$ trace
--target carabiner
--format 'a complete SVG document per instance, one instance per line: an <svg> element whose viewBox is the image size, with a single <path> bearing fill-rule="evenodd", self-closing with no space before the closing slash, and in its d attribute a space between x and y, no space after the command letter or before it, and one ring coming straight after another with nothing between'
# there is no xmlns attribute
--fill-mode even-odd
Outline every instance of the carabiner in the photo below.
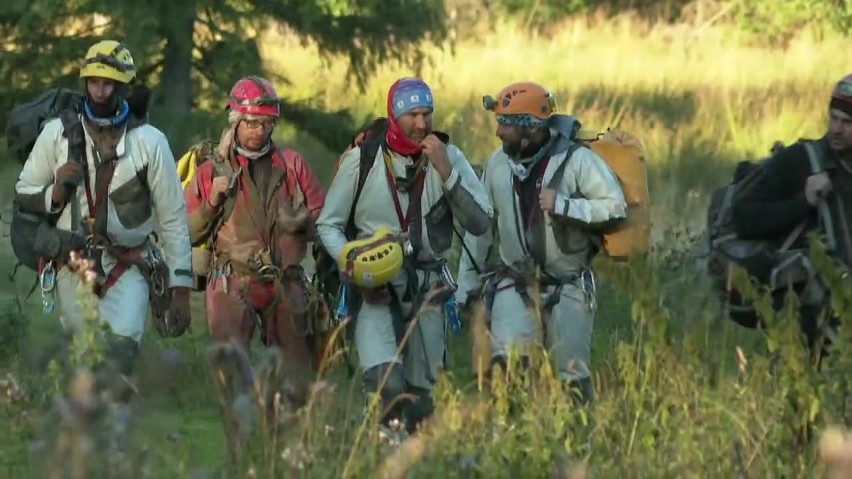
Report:
<svg viewBox="0 0 852 479"><path fill-rule="evenodd" d="M53 261L49 261L42 270L40 274L40 288L43 293L51 292L54 290L56 283L56 270L54 266Z"/></svg>
<svg viewBox="0 0 852 479"><path fill-rule="evenodd" d="M42 270L39 275L39 283L42 297L43 315L51 314L55 309L54 293L56 285L57 272L53 261L48 261Z"/></svg>
<svg viewBox="0 0 852 479"><path fill-rule="evenodd" d="M338 294L338 306L336 312L336 320L341 321L349 315L349 294L350 286L348 282L343 282L340 286Z"/></svg>
<svg viewBox="0 0 852 479"><path fill-rule="evenodd" d="M449 288L452 293L456 292L458 288L458 284L454 279L448 265L446 261L442 261L441 266L441 279L444 285Z"/></svg>

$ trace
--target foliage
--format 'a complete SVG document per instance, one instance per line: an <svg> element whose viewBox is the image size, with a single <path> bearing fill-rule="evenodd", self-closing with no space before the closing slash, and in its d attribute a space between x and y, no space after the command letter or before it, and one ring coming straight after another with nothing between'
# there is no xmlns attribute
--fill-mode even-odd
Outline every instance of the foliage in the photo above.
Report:
<svg viewBox="0 0 852 479"><path fill-rule="evenodd" d="M227 92L240 76L259 73L272 77L284 93L289 86L286 80L265 69L261 61L257 43L257 32L272 27L292 32L306 42L315 42L325 58L343 56L348 60L347 81L355 80L352 91L357 91L378 61L405 60L416 67L420 62L419 52L410 48L412 42L423 39L434 39L441 43L445 31L442 1L328 1L322 2L193 0L116 3L99 0L56 1L40 0L29 2L14 0L0 17L0 37L5 45L0 70L0 103L0 111L8 111L12 104L54 84L74 85L80 58L92 42L104 38L117 38L127 44L138 66L140 80L156 87L152 120L167 132L174 147L181 150L190 144L187 138L196 132L186 131L184 126L193 106L220 112ZM331 147L346 144L354 127L344 112L326 114L307 103L286 103L283 116ZM222 117L218 114L206 121L222 123Z"/></svg>
<svg viewBox="0 0 852 479"><path fill-rule="evenodd" d="M625 268L599 262L599 308L592 347L597 397L591 412L577 409L556 386L544 362L530 380L513 371L482 390L470 374L471 335L451 339L452 367L436 391L438 410L433 422L414 440L371 427L359 381L339 372L327 379L337 388L318 391L312 403L275 442L255 429L250 439L256 453L233 466L228 463L216 378L206 359L210 340L203 322L203 296L194 297L197 317L192 336L167 341L149 335L144 342L134 446L149 477L207 477L221 471L226 476L351 477L516 477L522 467L538 476L575 477L817 477L825 471L817 456L817 439L831 424L849 424L850 332L845 329L819 372L807 359L792 308L775 313L761 306L770 326L765 332L746 331L723 319L690 261L697 228L703 223L708 191L730 178L736 160L763 156L773 141L822 135L830 88L852 60L844 39L832 35L818 40L806 35L791 38L784 49L745 45L739 32L720 24L701 30L623 19L601 22L581 16L547 38L532 37L511 22L496 22L493 34L458 44L456 52L431 52L423 75L434 89L438 108L435 120L474 163L484 163L496 146L493 116L479 108L478 98L517 78L520 64L525 75L556 90L560 111L575 114L590 128L618 127L635 133L645 142L651 175L656 247L652 255ZM350 107L358 119L382 113L388 84L411 71L397 64L384 65L367 79L365 92L352 99L346 62L323 62L317 55L318 46L279 32L264 32L257 41L268 68L293 80L292 97L297 100L313 98L327 111ZM15 370L34 386L25 404L0 405L0 417L13 433L0 438L0 466L11 463L22 478L46 457L41 440L52 437L40 425L52 403L36 393L48 378L42 369L26 364ZM327 183L339 148L329 149L287 124L277 131L278 138L303 152ZM816 247L812 256L834 290L833 305L845 321L851 313L848 281ZM37 303L28 316L33 338L57 336L55 319L37 316ZM14 183L14 172L0 178L6 191ZM263 359L252 355L252 365L259 378ZM258 414L260 403L248 401L247 415Z"/></svg>

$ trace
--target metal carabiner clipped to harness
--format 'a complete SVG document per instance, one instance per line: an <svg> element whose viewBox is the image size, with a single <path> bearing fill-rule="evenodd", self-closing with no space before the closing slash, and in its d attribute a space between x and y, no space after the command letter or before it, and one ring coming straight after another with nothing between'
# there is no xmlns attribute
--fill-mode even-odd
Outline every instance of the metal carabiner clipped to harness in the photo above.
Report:
<svg viewBox="0 0 852 479"><path fill-rule="evenodd" d="M462 325L459 316L459 310L458 305L455 299L455 294L458 289L458 285L453 276L448 264L445 260L441 260L440 276L440 280L444 287L448 289L448 296L444 303L444 307L448 323L455 336L461 335Z"/></svg>
<svg viewBox="0 0 852 479"><path fill-rule="evenodd" d="M596 286L594 274L591 270L583 270L580 277L582 282L582 289L585 295L588 309L591 311L595 311L597 307L596 298Z"/></svg>
<svg viewBox="0 0 852 479"><path fill-rule="evenodd" d="M57 272L53 261L49 261L45 265L39 275L39 282L42 298L43 314L50 314L54 311L55 305L55 291L57 276Z"/></svg>
<svg viewBox="0 0 852 479"><path fill-rule="evenodd" d="M165 294L166 290L166 279L161 272L161 267L165 262L164 258L156 248L149 248L148 253L148 265L150 269L150 283L151 291L154 296L161 296Z"/></svg>

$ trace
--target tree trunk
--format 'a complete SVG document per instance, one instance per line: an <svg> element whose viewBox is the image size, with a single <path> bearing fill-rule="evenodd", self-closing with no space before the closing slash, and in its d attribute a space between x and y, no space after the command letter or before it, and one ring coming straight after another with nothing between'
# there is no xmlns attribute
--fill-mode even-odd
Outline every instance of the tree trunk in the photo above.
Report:
<svg viewBox="0 0 852 479"><path fill-rule="evenodd" d="M169 3L169 7L163 14L162 33L167 42L164 51L162 76L158 87L157 98L151 116L152 122L166 134L174 153L178 158L188 146L186 143L190 133L187 128L192 106L193 95L191 78L194 46L193 36L196 17L196 0L182 0Z"/></svg>

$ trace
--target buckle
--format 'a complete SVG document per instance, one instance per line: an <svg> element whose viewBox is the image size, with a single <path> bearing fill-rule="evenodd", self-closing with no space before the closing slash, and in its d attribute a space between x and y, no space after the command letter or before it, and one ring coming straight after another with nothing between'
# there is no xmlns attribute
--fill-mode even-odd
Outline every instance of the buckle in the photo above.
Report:
<svg viewBox="0 0 852 479"><path fill-rule="evenodd" d="M258 268L257 271L259 278L264 281L272 281L280 276L280 269L273 265L263 265Z"/></svg>

